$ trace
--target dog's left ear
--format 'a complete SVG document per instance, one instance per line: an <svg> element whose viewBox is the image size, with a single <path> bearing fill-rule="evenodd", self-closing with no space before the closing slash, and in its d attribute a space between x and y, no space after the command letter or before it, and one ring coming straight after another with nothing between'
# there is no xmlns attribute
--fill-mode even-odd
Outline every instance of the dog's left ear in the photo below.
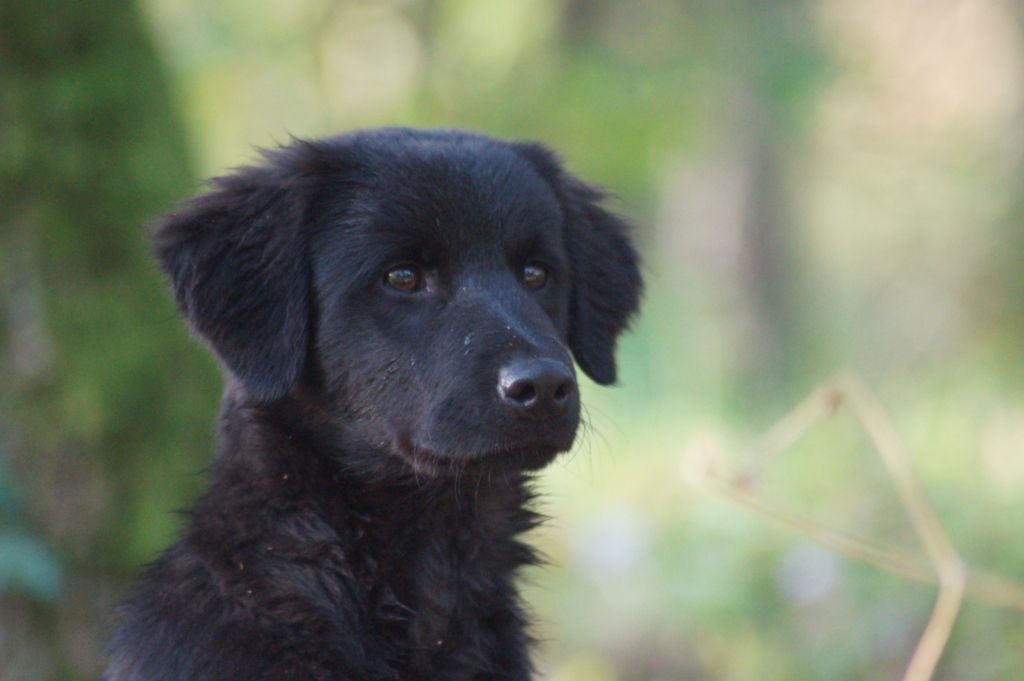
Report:
<svg viewBox="0 0 1024 681"><path fill-rule="evenodd" d="M614 383L617 375L615 352L618 336L626 328L638 308L643 285L638 256L629 237L630 227L624 220L601 206L607 194L599 188L586 183L564 170L557 156L544 145L533 143L521 143L514 146L518 152L528 159L551 186L562 204L565 218L565 242L571 266L571 281L569 346L580 368L597 383L604 385Z"/></svg>

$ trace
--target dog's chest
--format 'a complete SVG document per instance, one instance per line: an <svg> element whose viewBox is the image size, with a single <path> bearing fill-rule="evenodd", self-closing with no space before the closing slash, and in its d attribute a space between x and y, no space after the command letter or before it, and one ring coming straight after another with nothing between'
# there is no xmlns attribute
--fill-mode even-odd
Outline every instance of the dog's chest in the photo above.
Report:
<svg viewBox="0 0 1024 681"><path fill-rule="evenodd" d="M370 586L375 631L390 643L397 665L407 679L440 678L449 679L478 678L478 674L501 668L503 664L480 653L486 650L497 650L518 644L518 605L512 585L514 571L526 561L528 550L516 539L517 525L503 509L486 505L472 509L445 509L410 520L408 527L378 544L385 537L368 535L378 546L360 556L377 555L377 581Z"/></svg>

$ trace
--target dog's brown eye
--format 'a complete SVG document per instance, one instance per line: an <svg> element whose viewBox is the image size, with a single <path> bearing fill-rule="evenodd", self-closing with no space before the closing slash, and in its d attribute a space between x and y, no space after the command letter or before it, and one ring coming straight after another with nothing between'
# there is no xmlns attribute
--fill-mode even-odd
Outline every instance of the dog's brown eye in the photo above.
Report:
<svg viewBox="0 0 1024 681"><path fill-rule="evenodd" d="M385 281L388 286L396 290L404 292L412 292L417 290L421 287L422 279L422 275L418 268L406 265L397 267L388 271L385 276Z"/></svg>
<svg viewBox="0 0 1024 681"><path fill-rule="evenodd" d="M522 275L522 279L523 283L527 288L536 289L542 288L545 284L547 280L548 274L547 270L542 266L538 264L528 264L523 268Z"/></svg>

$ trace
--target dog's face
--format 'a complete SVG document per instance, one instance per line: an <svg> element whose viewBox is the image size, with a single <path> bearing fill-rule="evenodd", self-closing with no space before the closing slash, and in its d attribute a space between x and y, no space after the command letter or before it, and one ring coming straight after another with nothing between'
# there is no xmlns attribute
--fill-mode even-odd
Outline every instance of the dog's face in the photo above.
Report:
<svg viewBox="0 0 1024 681"><path fill-rule="evenodd" d="M598 206L602 194L564 172L553 155L539 145L511 144L461 132L384 129L313 143L298 142L267 155L267 165L241 170L217 181L215 190L168 217L156 230L158 253L188 319L257 402L270 403L284 398L310 400L365 451L406 464L421 474L437 475L469 465L537 469L573 444L580 408L572 357L599 384L615 381L614 342L637 307L641 279L624 223Z"/></svg>

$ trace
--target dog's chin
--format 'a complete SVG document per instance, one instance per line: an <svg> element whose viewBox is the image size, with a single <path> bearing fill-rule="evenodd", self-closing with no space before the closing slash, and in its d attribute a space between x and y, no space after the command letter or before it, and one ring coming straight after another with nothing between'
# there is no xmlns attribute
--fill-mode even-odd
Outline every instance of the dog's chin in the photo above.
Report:
<svg viewBox="0 0 1024 681"><path fill-rule="evenodd" d="M568 448L552 445L532 444L512 447L501 447L472 453L442 452L426 447L413 446L401 452L402 457L418 476L437 479L449 477L454 478L464 478L476 475L489 475L536 471L546 466Z"/></svg>

